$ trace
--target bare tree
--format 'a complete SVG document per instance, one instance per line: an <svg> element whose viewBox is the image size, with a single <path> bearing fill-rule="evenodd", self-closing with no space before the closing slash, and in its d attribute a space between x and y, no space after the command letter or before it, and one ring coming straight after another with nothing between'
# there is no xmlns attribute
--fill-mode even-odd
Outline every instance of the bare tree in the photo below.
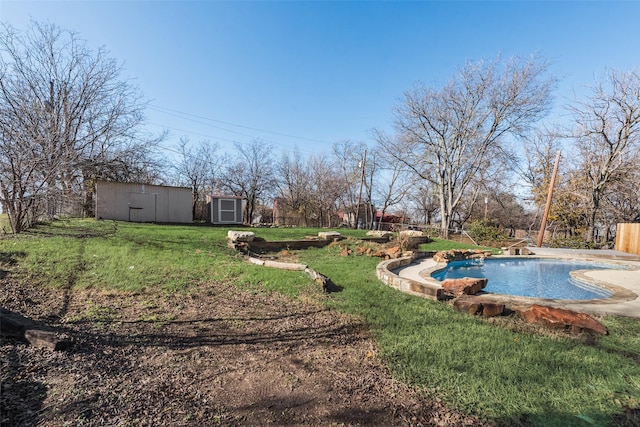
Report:
<svg viewBox="0 0 640 427"><path fill-rule="evenodd" d="M248 145L235 144L236 152L236 157L227 169L221 182L221 186L233 194L245 198L244 219L245 223L251 223L254 213L260 202L264 202L265 197L272 197L275 193L275 187L276 183L274 162L272 156L273 151L271 146L259 140L255 140Z"/></svg>
<svg viewBox="0 0 640 427"><path fill-rule="evenodd" d="M359 215L359 211L360 188L363 176L362 171L363 164L366 147L364 143L356 143L352 141L346 140L334 144L333 149L333 155L336 162L336 176L340 181L342 186L341 199L341 207L345 213L349 218L350 225L354 227L359 225L354 221Z"/></svg>
<svg viewBox="0 0 640 427"><path fill-rule="evenodd" d="M311 198L311 182L309 174L309 167L302 159L299 152L295 151L292 157L285 153L277 167L280 212L288 213L288 217L282 219L285 223L293 221L298 225L309 226L309 214Z"/></svg>
<svg viewBox="0 0 640 427"><path fill-rule="evenodd" d="M14 233L28 227L43 211L50 215L56 214L74 188L83 188L92 182L83 182L89 177L97 178L113 173L118 161L122 166L117 172L122 174L137 168L126 159L129 154L147 152L157 140L150 139L139 133L144 104L136 88L120 78L121 69L103 48L92 52L74 33L63 30L52 24L40 25L35 22L24 35L0 23L0 124L2 141L1 188L5 205L8 209Z"/></svg>
<svg viewBox="0 0 640 427"><path fill-rule="evenodd" d="M441 224L441 235L446 238L453 214L472 182L480 171L489 167L493 160L508 154L507 137L523 135L530 125L545 115L550 103L554 80L542 78L548 67L547 63L532 57L528 59L513 58L503 63L499 59L493 62L468 63L460 69L458 76L442 88L438 90L418 84L410 91L405 94L404 101L396 110L395 126L398 133L397 143L386 147L387 151L401 161L419 177L432 183L436 189L440 204Z"/></svg>
<svg viewBox="0 0 640 427"><path fill-rule="evenodd" d="M312 155L309 159L309 176L311 184L313 206L315 207L314 216L317 217L319 226L332 227L337 219L337 211L339 202L344 193L343 181L339 178L339 174L335 164L331 160L331 158L323 155Z"/></svg>
<svg viewBox="0 0 640 427"><path fill-rule="evenodd" d="M343 186L331 157L319 154L313 154L303 160L297 150L292 157L287 154L283 156L278 168L278 202L280 209L280 214L286 216L283 220L290 224L309 226L326 226L331 227L336 216L337 204L343 194Z"/></svg>
<svg viewBox="0 0 640 427"><path fill-rule="evenodd" d="M207 193L213 192L218 183L219 179L218 175L223 163L223 157L217 155L217 144L206 141L201 141L195 148L191 145L188 138L181 137L179 147L180 157L174 168L177 175L177 182L183 185L185 184L192 189L192 210L193 218L197 218L197 207L199 202L204 199Z"/></svg>
<svg viewBox="0 0 640 427"><path fill-rule="evenodd" d="M638 167L637 161L640 157L640 74L637 70L625 72L614 70L608 74L606 81L597 83L591 90L591 94L586 100L571 107L576 123L573 134L578 154L578 169L582 175L585 186L585 191L589 198L589 210L587 220L588 231L586 237L587 241L594 241L598 217L603 199L614 182L622 180Z"/></svg>
<svg viewBox="0 0 640 427"><path fill-rule="evenodd" d="M558 130L543 128L537 128L535 132L523 140L524 154L524 166L518 169L521 176L530 188L532 200L537 206L544 206L545 203L557 152L562 151L560 143L561 134Z"/></svg>
<svg viewBox="0 0 640 427"><path fill-rule="evenodd" d="M381 214L377 229L381 228L383 219L389 208L398 205L410 194L416 194L416 201L423 200L424 195L416 188L411 191L414 184L412 177L403 162L398 160L396 156L390 155L384 148L393 144L388 141L389 137L383 132L376 130L375 133L378 149L376 150L378 162L381 164L382 173L377 177L377 184L374 193L379 202ZM425 209L420 209L421 214L426 214ZM424 215L425 219L429 215Z"/></svg>
<svg viewBox="0 0 640 427"><path fill-rule="evenodd" d="M420 222L427 226L432 226L436 214L439 208L439 202L437 197L434 193L433 185L432 187L429 182L422 180L423 181L414 183L409 192L407 198L413 206L413 210Z"/></svg>

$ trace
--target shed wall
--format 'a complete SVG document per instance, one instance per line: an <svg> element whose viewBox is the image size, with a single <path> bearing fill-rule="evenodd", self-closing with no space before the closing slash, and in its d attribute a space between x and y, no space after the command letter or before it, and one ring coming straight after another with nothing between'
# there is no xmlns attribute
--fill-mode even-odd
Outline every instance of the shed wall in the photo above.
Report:
<svg viewBox="0 0 640 427"><path fill-rule="evenodd" d="M96 186L96 218L138 222L193 223L192 210L192 196L190 188L161 186L131 183L124 183L100 181Z"/></svg>

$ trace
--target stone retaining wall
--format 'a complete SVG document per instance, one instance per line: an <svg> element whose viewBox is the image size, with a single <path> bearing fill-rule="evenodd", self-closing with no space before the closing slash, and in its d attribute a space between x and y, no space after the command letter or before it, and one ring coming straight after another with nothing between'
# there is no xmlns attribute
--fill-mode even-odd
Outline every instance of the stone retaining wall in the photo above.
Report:
<svg viewBox="0 0 640 427"><path fill-rule="evenodd" d="M328 240L322 239L314 240L308 239L310 240L296 240L274 241L251 241L248 248L253 252L259 253L270 252L276 252L287 249L290 250L302 250L310 248L321 248L326 246L333 242L333 240Z"/></svg>
<svg viewBox="0 0 640 427"><path fill-rule="evenodd" d="M436 300L440 300L444 299L443 289L439 286L419 282L396 275L391 270L408 265L418 259L433 256L433 252L422 253L418 252L411 256L384 261L378 264L376 268L376 274L378 278L386 284L403 292L413 295Z"/></svg>
<svg viewBox="0 0 640 427"><path fill-rule="evenodd" d="M287 249L288 250L303 250L311 248L321 248L333 243L336 239L322 239L317 239L292 240L272 241L264 241L254 240L249 243L249 250L255 253L261 253L276 252ZM366 242L385 243L389 241L388 237L377 238L375 237L367 237L365 238L357 239ZM339 240L342 238L336 238Z"/></svg>

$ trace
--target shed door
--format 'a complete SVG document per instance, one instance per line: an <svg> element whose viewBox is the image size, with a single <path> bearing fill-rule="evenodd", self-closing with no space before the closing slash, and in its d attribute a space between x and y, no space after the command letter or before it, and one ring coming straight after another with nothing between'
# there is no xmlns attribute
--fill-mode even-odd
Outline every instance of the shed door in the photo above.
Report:
<svg viewBox="0 0 640 427"><path fill-rule="evenodd" d="M219 213L218 217L220 223L235 223L239 222L236 217L236 205L237 199L219 199L218 205L219 209Z"/></svg>
<svg viewBox="0 0 640 427"><path fill-rule="evenodd" d="M140 193L129 193L129 221L136 222L152 222L156 221L156 194Z"/></svg>

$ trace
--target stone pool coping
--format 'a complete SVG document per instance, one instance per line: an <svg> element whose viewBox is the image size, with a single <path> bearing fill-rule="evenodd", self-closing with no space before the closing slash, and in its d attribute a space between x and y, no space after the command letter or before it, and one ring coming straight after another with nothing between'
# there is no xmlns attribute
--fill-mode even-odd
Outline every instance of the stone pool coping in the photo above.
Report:
<svg viewBox="0 0 640 427"><path fill-rule="evenodd" d="M379 263L376 268L376 274L378 278L386 284L399 290L406 293L435 300L440 300L444 298L443 290L438 281L434 279L428 280L414 274L407 276L403 276L396 274L393 270L408 266L418 260L422 260L421 263L433 256L433 252L424 253L418 252L410 256L387 260ZM431 262L435 263L432 259Z"/></svg>
<svg viewBox="0 0 640 427"><path fill-rule="evenodd" d="M614 294L610 297L591 300L568 300L514 296L502 294L482 293L483 297L515 307L537 304L602 315L609 314L640 318L640 257L611 251L569 251L556 250L550 251L539 248L530 248L534 255L522 255L518 256L502 255L493 256L493 258L545 258L603 262L619 265L625 269L591 270L575 270L571 275L577 279L609 290ZM423 253L408 257L386 261L379 263L376 272L379 278L388 285L405 292L433 299L442 299L442 290L440 282L430 276L434 272L445 267L447 263L437 263L430 258L426 258L427 254Z"/></svg>

